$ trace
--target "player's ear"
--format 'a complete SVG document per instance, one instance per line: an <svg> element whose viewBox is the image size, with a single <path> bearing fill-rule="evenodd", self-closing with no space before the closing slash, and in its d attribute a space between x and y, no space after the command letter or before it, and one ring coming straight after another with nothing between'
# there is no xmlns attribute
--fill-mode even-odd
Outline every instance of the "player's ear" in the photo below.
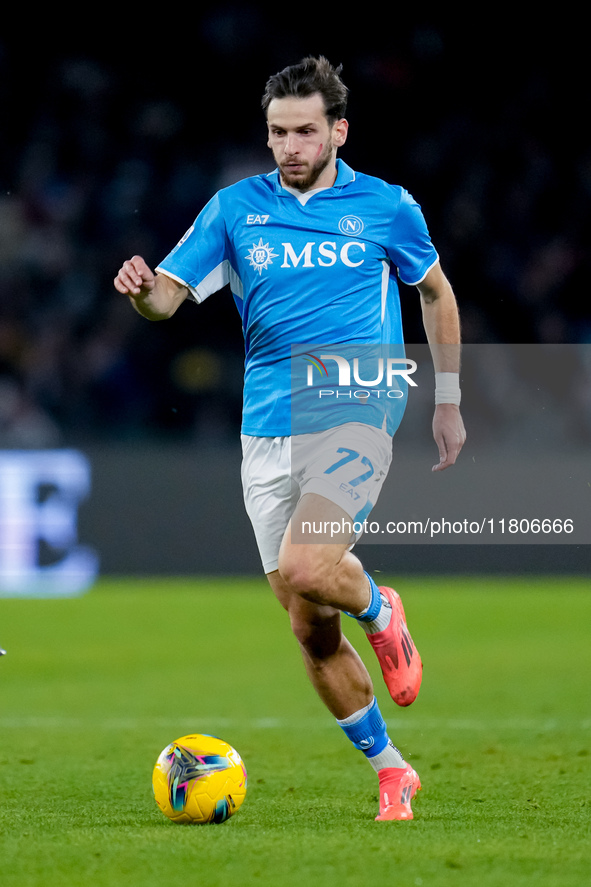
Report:
<svg viewBox="0 0 591 887"><path fill-rule="evenodd" d="M338 148L345 144L348 132L348 122L344 117L335 123L333 129L333 145Z"/></svg>

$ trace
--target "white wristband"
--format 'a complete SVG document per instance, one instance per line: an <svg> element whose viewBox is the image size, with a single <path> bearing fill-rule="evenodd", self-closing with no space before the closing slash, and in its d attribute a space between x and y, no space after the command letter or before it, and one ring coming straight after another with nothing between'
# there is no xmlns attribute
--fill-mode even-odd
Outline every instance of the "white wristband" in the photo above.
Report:
<svg viewBox="0 0 591 887"><path fill-rule="evenodd" d="M459 381L459 373L449 372L435 373L435 404L451 403L459 406L461 399L461 393Z"/></svg>

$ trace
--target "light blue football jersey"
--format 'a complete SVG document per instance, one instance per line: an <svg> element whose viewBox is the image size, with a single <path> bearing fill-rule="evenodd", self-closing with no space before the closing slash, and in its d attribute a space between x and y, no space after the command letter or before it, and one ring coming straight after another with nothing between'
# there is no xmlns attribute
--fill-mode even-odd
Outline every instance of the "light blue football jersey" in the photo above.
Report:
<svg viewBox="0 0 591 887"><path fill-rule="evenodd" d="M403 344L403 336L397 278L410 285L419 283L438 260L420 207L403 188L355 171L338 159L335 186L316 192L304 203L281 185L278 171L251 177L219 191L206 205L182 240L156 269L186 285L197 303L229 284L242 319L246 353L242 433L255 436L281 436L328 427L348 421L360 421L395 432L404 408L405 384L399 399L340 397L336 411L325 417L298 414L297 430L292 420L293 353L308 355L306 366L319 366L315 361L330 345L333 355L337 346ZM320 366L337 371L336 361L320 360ZM328 376L321 380L328 392L332 380ZM376 374L363 370L362 381Z"/></svg>

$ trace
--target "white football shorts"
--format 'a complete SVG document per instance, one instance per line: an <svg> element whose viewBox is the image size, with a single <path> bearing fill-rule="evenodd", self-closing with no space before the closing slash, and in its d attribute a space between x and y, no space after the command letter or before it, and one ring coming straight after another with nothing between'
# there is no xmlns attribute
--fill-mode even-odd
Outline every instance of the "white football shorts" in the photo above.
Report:
<svg viewBox="0 0 591 887"><path fill-rule="evenodd" d="M360 423L348 423L324 431L288 437L257 437L242 435L242 481L246 510L253 527L265 574L277 569L280 546L286 529L300 498L306 493L318 493L341 507L356 527L351 539L352 545L362 535L359 527L374 507L388 472L392 457L392 438L384 430Z"/></svg>

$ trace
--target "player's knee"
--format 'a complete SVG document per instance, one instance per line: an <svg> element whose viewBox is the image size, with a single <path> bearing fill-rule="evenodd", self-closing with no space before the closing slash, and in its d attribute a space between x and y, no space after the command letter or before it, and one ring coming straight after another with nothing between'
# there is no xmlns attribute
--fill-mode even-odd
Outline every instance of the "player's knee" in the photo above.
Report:
<svg viewBox="0 0 591 887"><path fill-rule="evenodd" d="M325 602L325 592L329 590L328 576L326 570L321 563L314 559L292 552L279 558L279 571L282 578L287 584L292 592L307 601L321 604Z"/></svg>

